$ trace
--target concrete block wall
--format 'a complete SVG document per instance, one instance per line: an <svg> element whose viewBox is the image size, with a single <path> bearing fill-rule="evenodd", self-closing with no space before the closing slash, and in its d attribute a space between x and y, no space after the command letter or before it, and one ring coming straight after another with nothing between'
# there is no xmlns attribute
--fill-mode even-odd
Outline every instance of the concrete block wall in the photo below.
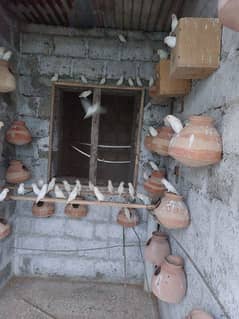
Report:
<svg viewBox="0 0 239 319"><path fill-rule="evenodd" d="M21 59L19 65L19 89L17 111L17 116L25 121L33 136L33 142L29 145L17 149L17 158L22 160L32 173L32 182L42 178L46 180L47 172L49 137L49 125L51 90L51 77L57 72L60 79L72 80L79 80L82 74L86 76L90 82L96 83L106 74L108 83L115 83L123 73L126 79L130 76L134 79L139 74L146 85L150 77L154 75L154 64L158 59L156 52L162 45L163 34L146 35L140 32L129 32L125 34L128 40L126 44L122 44L118 38L119 31L87 30L82 31L72 29L38 26L27 26L22 32L20 41ZM122 249L122 227L116 224L116 216L119 210L106 207L90 207L88 216L81 220L70 219L64 215L64 207L57 205L55 216L47 219L38 219L31 217L31 203L19 201L16 208L17 215L15 249L15 274L20 275L63 276L92 278L111 282L124 281L124 273ZM126 231L126 243L131 246L126 248L127 260L127 282L143 282L144 276L144 270L137 238L133 231L130 229ZM142 136L142 145L139 178L139 190L143 192L143 170L148 169L147 164L148 159L154 157L143 148L143 140L149 125L156 124L163 118L160 107L149 106L145 112ZM141 224L135 228L143 244L148 237L147 232L147 225L148 213L140 210ZM112 247L107 249L83 251L96 247Z"/></svg>

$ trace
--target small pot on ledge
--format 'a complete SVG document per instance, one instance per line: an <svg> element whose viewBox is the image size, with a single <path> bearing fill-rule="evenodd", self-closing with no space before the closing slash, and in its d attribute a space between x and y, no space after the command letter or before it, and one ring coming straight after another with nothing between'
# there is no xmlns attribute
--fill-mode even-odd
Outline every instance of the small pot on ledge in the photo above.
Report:
<svg viewBox="0 0 239 319"><path fill-rule="evenodd" d="M139 223L139 216L136 210L134 209L122 208L119 212L117 218L117 223L124 227L128 228L137 226Z"/></svg>
<svg viewBox="0 0 239 319"><path fill-rule="evenodd" d="M44 218L49 217L53 215L55 211L55 207L54 203L45 202L41 201L37 202L39 203L34 203L32 208L32 212L33 216L38 217Z"/></svg>
<svg viewBox="0 0 239 319"><path fill-rule="evenodd" d="M11 228L6 219L2 218L0 218L0 240L6 238L11 232Z"/></svg>
<svg viewBox="0 0 239 319"><path fill-rule="evenodd" d="M70 203L65 206L65 210L64 211L67 216L73 218L81 218L87 216L88 212L87 206L82 205L78 204L72 204Z"/></svg>
<svg viewBox="0 0 239 319"><path fill-rule="evenodd" d="M26 126L24 121L14 121L9 129L7 130L6 134L6 138L7 142L12 144L21 146L29 143L33 140L32 139L30 132Z"/></svg>

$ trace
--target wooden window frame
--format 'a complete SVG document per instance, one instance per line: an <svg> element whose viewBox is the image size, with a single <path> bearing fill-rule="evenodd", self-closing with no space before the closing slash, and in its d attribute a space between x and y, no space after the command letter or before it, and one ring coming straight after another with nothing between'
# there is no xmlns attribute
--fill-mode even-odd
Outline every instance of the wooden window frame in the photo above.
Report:
<svg viewBox="0 0 239 319"><path fill-rule="evenodd" d="M53 146L54 116L58 101L57 93L61 90L72 88L89 88L93 89L93 103L95 103L101 99L101 90L127 91L135 91L140 93L139 110L137 114L138 115L137 120L138 126L136 131L135 148L135 153L134 160L135 158L133 177L133 186L137 189L140 150L141 134L143 122L145 92L145 88L122 86L105 85L89 84L84 84L80 82L72 82L58 81L52 83L51 102L50 122L49 129L49 145L48 168L48 180L52 179L52 160ZM97 165L98 141L99 133L98 135L99 126L99 122L100 116L97 114L92 117L91 136L91 144L92 144L90 152L91 157L89 167L89 180L95 184L96 180ZM103 186L99 188L104 189Z"/></svg>

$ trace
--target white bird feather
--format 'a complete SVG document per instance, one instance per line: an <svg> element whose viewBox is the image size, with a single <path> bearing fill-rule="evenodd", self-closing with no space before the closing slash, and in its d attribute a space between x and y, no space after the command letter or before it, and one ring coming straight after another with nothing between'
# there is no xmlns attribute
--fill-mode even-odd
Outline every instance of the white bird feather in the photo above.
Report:
<svg viewBox="0 0 239 319"><path fill-rule="evenodd" d="M96 197L98 201L104 201L104 196L95 185L94 187L94 192Z"/></svg>
<svg viewBox="0 0 239 319"><path fill-rule="evenodd" d="M66 197L63 192L58 185L55 185L54 191L56 198L66 198Z"/></svg>
<svg viewBox="0 0 239 319"><path fill-rule="evenodd" d="M122 75L116 83L117 86L121 86L123 84L124 80L124 76Z"/></svg>
<svg viewBox="0 0 239 319"><path fill-rule="evenodd" d="M82 83L87 84L88 82L87 78L83 75L81 75L81 78L80 76Z"/></svg>
<svg viewBox="0 0 239 319"><path fill-rule="evenodd" d="M175 31L178 24L178 19L176 15L174 14L172 14L171 29L170 35L171 33L172 35Z"/></svg>
<svg viewBox="0 0 239 319"><path fill-rule="evenodd" d="M149 82L149 87L152 87L154 84L154 78L152 77L150 77Z"/></svg>
<svg viewBox="0 0 239 319"><path fill-rule="evenodd" d="M41 187L45 184L44 183L43 179L40 179L37 183L38 187L43 188Z"/></svg>
<svg viewBox="0 0 239 319"><path fill-rule="evenodd" d="M159 54L160 60L167 59L169 54L168 52L162 49L158 49L157 52L158 56Z"/></svg>
<svg viewBox="0 0 239 319"><path fill-rule="evenodd" d="M151 167L154 171L159 171L159 169L157 165L152 161L149 161L149 163Z"/></svg>
<svg viewBox="0 0 239 319"><path fill-rule="evenodd" d="M17 194L22 195L26 194L25 193L25 190L24 183L21 183L18 188L17 190Z"/></svg>
<svg viewBox="0 0 239 319"><path fill-rule="evenodd" d="M104 85L106 82L106 77L104 77L100 80L99 84L101 85Z"/></svg>
<svg viewBox="0 0 239 319"><path fill-rule="evenodd" d="M9 191L9 190L10 189L7 188L3 189L3 190L0 194L0 202L5 200L5 198L6 198Z"/></svg>
<svg viewBox="0 0 239 319"><path fill-rule="evenodd" d="M152 137L156 137L158 134L158 132L154 127L150 126L149 128L149 132Z"/></svg>
<svg viewBox="0 0 239 319"><path fill-rule="evenodd" d="M0 128L1 130L3 126L4 128L4 122L0 121Z"/></svg>
<svg viewBox="0 0 239 319"><path fill-rule="evenodd" d="M103 107L101 107L99 103L92 104L87 98L81 98L82 107L84 108L85 114L84 119L86 119L93 116L93 115L98 113L102 114L107 112L106 111Z"/></svg>
<svg viewBox="0 0 239 319"><path fill-rule="evenodd" d="M136 77L136 82L139 87L142 87L143 85L141 80L139 76Z"/></svg>
<svg viewBox="0 0 239 319"><path fill-rule="evenodd" d="M169 123L171 127L177 135L183 128L183 126L181 121L176 117L172 115L168 115L164 118L164 122L168 127L168 123Z"/></svg>
<svg viewBox="0 0 239 319"><path fill-rule="evenodd" d="M90 191L94 191L94 186L92 182L90 180L89 183L89 187Z"/></svg>
<svg viewBox="0 0 239 319"><path fill-rule="evenodd" d="M136 197L142 201L145 205L150 205L151 203L151 201L149 197L141 193L137 193L136 196Z"/></svg>
<svg viewBox="0 0 239 319"><path fill-rule="evenodd" d="M2 59L6 61L9 61L12 55L12 52L10 51L8 51L3 54Z"/></svg>
<svg viewBox="0 0 239 319"><path fill-rule="evenodd" d="M39 193L37 197L36 202L37 203L43 199L46 195L47 194L48 184L44 184Z"/></svg>
<svg viewBox="0 0 239 319"><path fill-rule="evenodd" d="M87 91L83 91L79 96L81 98L86 98L92 94L92 90L85 90Z"/></svg>
<svg viewBox="0 0 239 319"><path fill-rule="evenodd" d="M144 180L148 180L149 176L145 171L143 174L143 176Z"/></svg>
<svg viewBox="0 0 239 319"><path fill-rule="evenodd" d="M118 192L119 196L123 196L122 195L124 192L124 182L120 182L117 192Z"/></svg>
<svg viewBox="0 0 239 319"><path fill-rule="evenodd" d="M178 193L174 186L168 181L164 178L162 179L161 180L162 184L165 186L168 191L168 192L172 192L173 193L178 194Z"/></svg>
<svg viewBox="0 0 239 319"><path fill-rule="evenodd" d="M77 184L73 189L71 193L70 192L69 196L67 200L67 203L69 203L74 200L76 199L78 193L78 189Z"/></svg>
<svg viewBox="0 0 239 319"><path fill-rule="evenodd" d="M124 208L124 213L128 220L131 221L131 213L129 209L128 208Z"/></svg>
<svg viewBox="0 0 239 319"><path fill-rule="evenodd" d="M133 87L134 85L133 79L130 77L129 76L128 81L129 86Z"/></svg>
<svg viewBox="0 0 239 319"><path fill-rule="evenodd" d="M135 199L135 191L133 186L132 183L128 183L129 191L129 192L131 199Z"/></svg>
<svg viewBox="0 0 239 319"><path fill-rule="evenodd" d="M56 182L56 178L52 178L48 185L47 193L48 192L52 192L50 191L54 190L55 184Z"/></svg>
<svg viewBox="0 0 239 319"><path fill-rule="evenodd" d="M63 180L63 184L65 189L68 194L72 193L71 192L71 185L67 182L69 181Z"/></svg>
<svg viewBox="0 0 239 319"><path fill-rule="evenodd" d="M78 179L76 180L76 184L78 191L78 192L79 197L82 189L82 186L79 180Z"/></svg>
<svg viewBox="0 0 239 319"><path fill-rule="evenodd" d="M33 191L36 196L38 196L40 192L40 190L37 185L38 184L33 183L32 186Z"/></svg>
<svg viewBox="0 0 239 319"><path fill-rule="evenodd" d="M5 48L4 47L0 47L0 58L1 60L4 54L5 50Z"/></svg>
<svg viewBox="0 0 239 319"><path fill-rule="evenodd" d="M176 37L174 36L168 36L164 38L164 42L168 47L173 48L176 46Z"/></svg>
<svg viewBox="0 0 239 319"><path fill-rule="evenodd" d="M52 82L54 82L58 81L59 77L59 76L56 72L53 77L51 79Z"/></svg>
<svg viewBox="0 0 239 319"><path fill-rule="evenodd" d="M127 41L127 40L124 35L120 34L118 36L119 40L123 43L126 43Z"/></svg>
<svg viewBox="0 0 239 319"><path fill-rule="evenodd" d="M108 180L108 189L109 193L113 194L114 190L114 188L111 180Z"/></svg>

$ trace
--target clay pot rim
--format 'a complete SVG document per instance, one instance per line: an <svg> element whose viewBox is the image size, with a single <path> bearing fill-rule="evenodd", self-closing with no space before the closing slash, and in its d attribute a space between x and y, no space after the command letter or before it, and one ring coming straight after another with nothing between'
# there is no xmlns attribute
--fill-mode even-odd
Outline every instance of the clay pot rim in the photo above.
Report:
<svg viewBox="0 0 239 319"><path fill-rule="evenodd" d="M167 234L164 232L157 231L153 231L152 233L152 237L153 237L158 240L162 240L163 238L163 240L168 238L168 234Z"/></svg>
<svg viewBox="0 0 239 319"><path fill-rule="evenodd" d="M7 66L11 65L10 64L9 61L4 60L0 59L0 65Z"/></svg>
<svg viewBox="0 0 239 319"><path fill-rule="evenodd" d="M189 316L190 319L191 317L192 316L196 314L203 314L209 316L207 317L213 319L211 315L203 310L201 309L193 309L189 314L190 318Z"/></svg>
<svg viewBox="0 0 239 319"><path fill-rule="evenodd" d="M172 255L168 255L170 256L165 257L164 262L168 266L175 268L183 268L184 264L184 261L182 257L180 256Z"/></svg>
<svg viewBox="0 0 239 319"><path fill-rule="evenodd" d="M151 174L150 178L151 177L153 176L154 177L159 177L160 178L165 177L166 171L164 168L159 168L159 171L154 170ZM163 173L163 177L162 175Z"/></svg>
<svg viewBox="0 0 239 319"><path fill-rule="evenodd" d="M12 122L12 125L18 125L25 126L25 121L21 120L16 120Z"/></svg>
<svg viewBox="0 0 239 319"><path fill-rule="evenodd" d="M159 128L161 129L161 130L165 132L172 133L174 133L173 129L171 127L165 126L163 126Z"/></svg>
<svg viewBox="0 0 239 319"><path fill-rule="evenodd" d="M164 196L172 200L179 201L183 200L183 196L181 195L170 192L165 192L165 195Z"/></svg>
<svg viewBox="0 0 239 319"><path fill-rule="evenodd" d="M212 117L208 116L201 116L193 115L195 116L190 116L189 119L190 123L194 125L198 125L196 124L203 125L213 125L214 121L214 119Z"/></svg>

